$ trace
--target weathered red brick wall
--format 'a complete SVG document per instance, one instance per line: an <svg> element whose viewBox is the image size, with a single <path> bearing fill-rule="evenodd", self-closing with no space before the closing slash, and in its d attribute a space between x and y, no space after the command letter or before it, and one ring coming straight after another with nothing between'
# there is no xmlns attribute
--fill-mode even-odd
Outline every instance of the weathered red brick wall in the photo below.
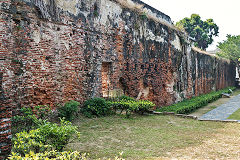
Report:
<svg viewBox="0 0 240 160"><path fill-rule="evenodd" d="M18 66L11 65L11 63L10 59L12 58L11 51L11 46L12 42L10 36L11 38L11 15L3 11L2 10L9 5L10 1L11 0L3 0L5 1L0 1L0 5L2 9L1 8L0 15L0 159L4 159L6 155L10 152L11 148L11 120L12 110L15 105L13 97L14 97L15 93L14 89L15 85L14 83L15 79L14 75L12 73L15 69Z"/></svg>
<svg viewBox="0 0 240 160"><path fill-rule="evenodd" d="M71 1L49 0L6 0L0 2L1 9L0 22L0 83L1 117L0 146L2 151L5 146L9 145L7 136L10 131L10 119L11 111L15 114L18 109L23 106L46 105L54 107L58 104L72 99L81 102L91 97L126 94L133 97L152 100L158 107L171 104L193 96L234 85L235 75L234 64L200 53L192 48L184 34L175 30L168 16L136 0L132 3L126 4L119 0L94 0L90 1L84 0Z"/></svg>

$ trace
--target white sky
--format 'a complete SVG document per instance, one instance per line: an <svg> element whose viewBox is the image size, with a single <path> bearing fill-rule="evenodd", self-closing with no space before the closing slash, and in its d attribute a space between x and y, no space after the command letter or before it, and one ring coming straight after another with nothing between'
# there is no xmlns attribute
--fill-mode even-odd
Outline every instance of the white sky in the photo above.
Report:
<svg viewBox="0 0 240 160"><path fill-rule="evenodd" d="M215 38L214 40L214 44L213 44L206 50L213 50L216 48L217 42L220 42L226 39L226 35L229 34L236 35L240 35L240 0L142 0L142 1L159 10L167 15L171 17L171 19L174 23L186 17L190 17L192 13L195 13L200 15L203 21L204 20L211 18L215 21L214 22L219 26L219 37Z"/></svg>

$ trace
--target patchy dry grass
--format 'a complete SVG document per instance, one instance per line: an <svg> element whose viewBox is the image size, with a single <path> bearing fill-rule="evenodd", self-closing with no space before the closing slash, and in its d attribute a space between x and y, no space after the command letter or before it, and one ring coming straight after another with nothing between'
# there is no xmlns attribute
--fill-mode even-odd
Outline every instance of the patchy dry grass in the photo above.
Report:
<svg viewBox="0 0 240 160"><path fill-rule="evenodd" d="M202 144L194 146L183 148L185 149L178 149L168 153L169 154L163 158L168 159L173 159L171 158L181 159L231 159L233 160L240 159L240 152L239 148L240 140L240 125L235 123L236 124L225 124L223 128L214 133L215 136L211 138L207 139L204 140ZM152 158L155 159L163 159L161 158Z"/></svg>
<svg viewBox="0 0 240 160"><path fill-rule="evenodd" d="M148 157L168 157L168 153L171 153L176 150L187 148L197 147L206 141L213 138L216 133L218 133L218 130L224 127L224 123L208 122L201 122L199 121L169 116L136 116L130 119L126 119L118 116L110 116L112 117L107 117L92 119L79 119L73 123L78 126L81 133L81 141L69 144L69 148L83 152L88 152L94 158L102 158L113 157L123 150L123 157L127 159L144 159Z"/></svg>

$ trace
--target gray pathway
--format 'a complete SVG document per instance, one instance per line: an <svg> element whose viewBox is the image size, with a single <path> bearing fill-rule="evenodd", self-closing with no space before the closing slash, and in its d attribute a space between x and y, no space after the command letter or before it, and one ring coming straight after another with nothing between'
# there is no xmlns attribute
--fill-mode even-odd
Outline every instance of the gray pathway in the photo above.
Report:
<svg viewBox="0 0 240 160"><path fill-rule="evenodd" d="M240 108L240 94L236 96L231 98L227 103L223 104L216 108L208 112L200 117L199 120L225 120L233 113Z"/></svg>

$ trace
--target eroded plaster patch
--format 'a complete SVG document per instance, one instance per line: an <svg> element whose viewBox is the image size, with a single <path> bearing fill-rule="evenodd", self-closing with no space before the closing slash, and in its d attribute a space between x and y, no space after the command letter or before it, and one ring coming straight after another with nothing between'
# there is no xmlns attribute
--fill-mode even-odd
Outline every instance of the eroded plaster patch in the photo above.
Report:
<svg viewBox="0 0 240 160"><path fill-rule="evenodd" d="M182 49L179 36L175 34L175 38L172 42L171 40L171 43L177 50L182 51Z"/></svg>
<svg viewBox="0 0 240 160"><path fill-rule="evenodd" d="M71 13L76 16L78 14L77 3L78 5L78 0L56 0L56 5L64 11L70 12Z"/></svg>

